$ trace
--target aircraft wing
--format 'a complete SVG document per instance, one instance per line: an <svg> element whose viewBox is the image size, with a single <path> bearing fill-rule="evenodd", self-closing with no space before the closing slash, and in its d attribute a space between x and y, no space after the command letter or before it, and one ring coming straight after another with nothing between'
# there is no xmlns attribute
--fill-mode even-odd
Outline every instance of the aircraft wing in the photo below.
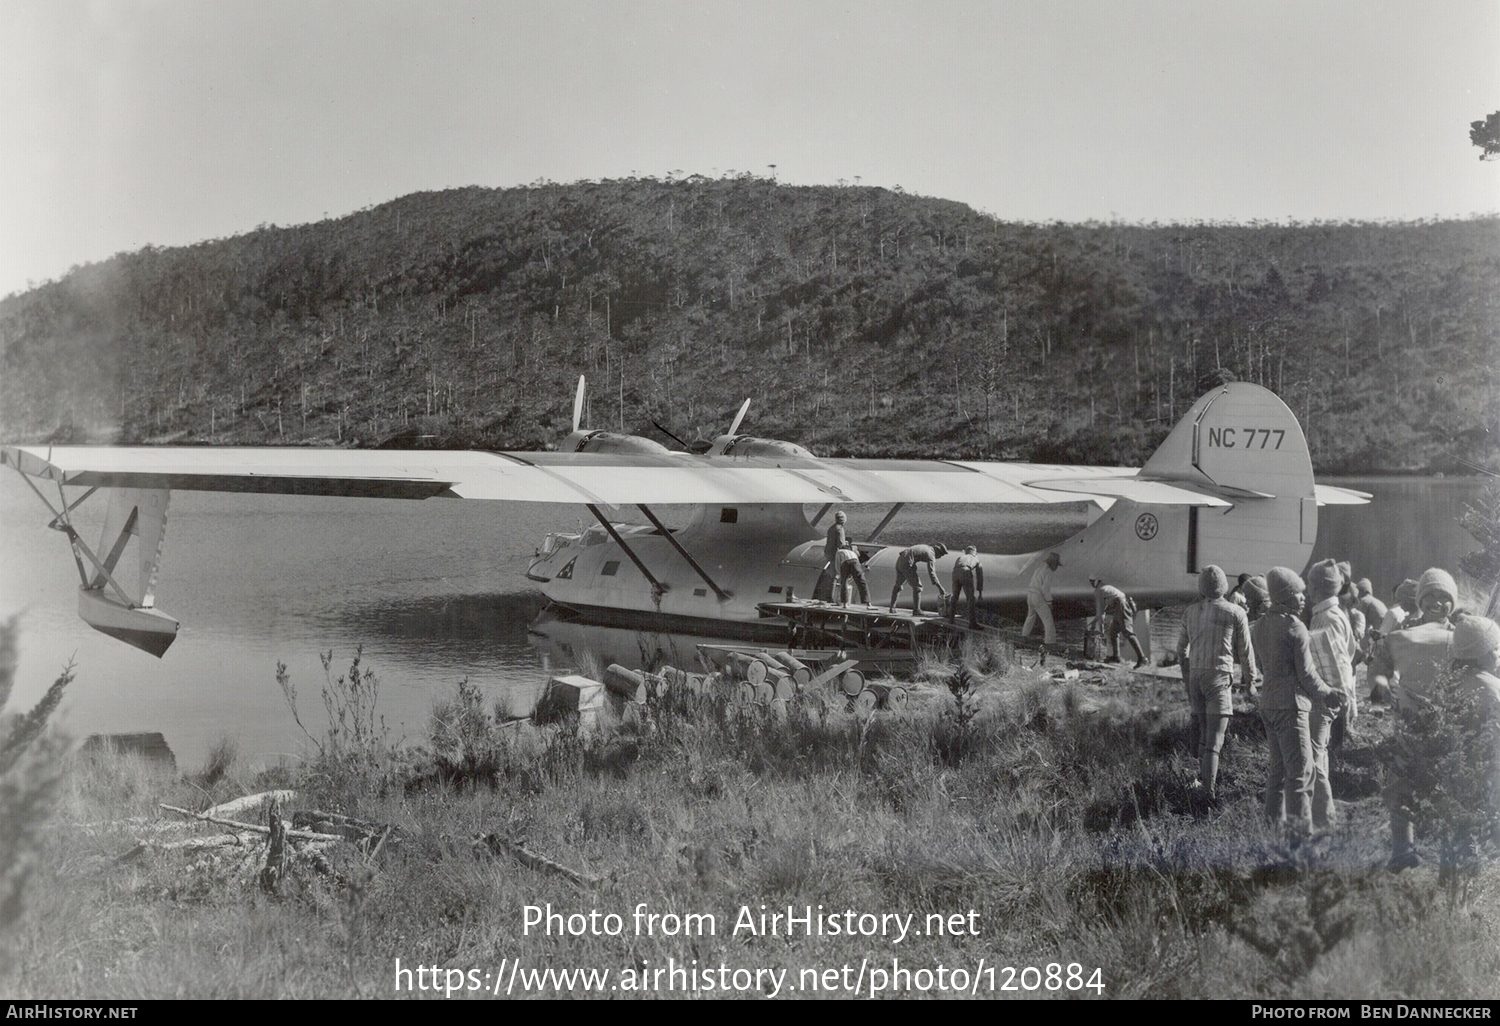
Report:
<svg viewBox="0 0 1500 1026"><path fill-rule="evenodd" d="M891 502L954 503L1056 503L1127 498L1154 503L1225 506L1225 500L1174 484L1137 479L1129 469L909 460L785 459L699 456L690 454L360 450L299 448L7 446L0 448L0 462L31 476L70 486L424 499L438 497L499 501L628 504Z"/></svg>

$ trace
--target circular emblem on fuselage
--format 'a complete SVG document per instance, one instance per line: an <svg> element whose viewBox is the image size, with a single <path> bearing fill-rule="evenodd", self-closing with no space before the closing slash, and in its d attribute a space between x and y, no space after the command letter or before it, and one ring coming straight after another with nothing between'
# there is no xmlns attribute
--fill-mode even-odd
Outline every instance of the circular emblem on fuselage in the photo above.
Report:
<svg viewBox="0 0 1500 1026"><path fill-rule="evenodd" d="M1149 513L1143 513L1137 519L1135 525L1135 532L1140 539L1146 541L1152 540L1158 532L1159 525L1156 515Z"/></svg>

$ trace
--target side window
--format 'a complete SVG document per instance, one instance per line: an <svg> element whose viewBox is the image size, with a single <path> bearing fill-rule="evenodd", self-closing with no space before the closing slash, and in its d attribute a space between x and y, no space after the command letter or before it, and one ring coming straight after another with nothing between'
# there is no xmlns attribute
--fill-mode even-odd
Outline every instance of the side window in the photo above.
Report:
<svg viewBox="0 0 1500 1026"><path fill-rule="evenodd" d="M615 576L620 566L620 561L606 561L603 566L600 573L601 576Z"/></svg>
<svg viewBox="0 0 1500 1026"><path fill-rule="evenodd" d="M725 507L721 509L721 515L720 519L721 523L737 523L737 508Z"/></svg>

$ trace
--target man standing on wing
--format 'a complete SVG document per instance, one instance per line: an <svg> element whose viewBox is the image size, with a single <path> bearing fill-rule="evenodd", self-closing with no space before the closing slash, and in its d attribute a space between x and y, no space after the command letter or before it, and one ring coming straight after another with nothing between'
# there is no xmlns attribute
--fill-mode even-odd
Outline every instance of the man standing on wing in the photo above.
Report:
<svg viewBox="0 0 1500 1026"><path fill-rule="evenodd" d="M913 594L913 612L921 614L921 594L923 586L918 573L918 566L924 562L927 566L927 574L945 600L947 592L936 574L935 562L947 554L947 547L940 542L931 545L921 544L903 549L896 558L896 579L890 602L890 612L895 613L903 584L910 584Z"/></svg>
<svg viewBox="0 0 1500 1026"><path fill-rule="evenodd" d="M847 514L842 510L837 510L825 536L825 565L814 590L813 598L822 601L833 601L833 589L839 582L839 552L850 546L846 528Z"/></svg>
<svg viewBox="0 0 1500 1026"><path fill-rule="evenodd" d="M962 554L957 557L952 574L952 598L947 618L951 621L956 618L958 600L961 593L966 597L969 619L969 627L978 630L976 591L978 601L982 601L984 592L983 571L975 545L970 544L965 546Z"/></svg>
<svg viewBox="0 0 1500 1026"><path fill-rule="evenodd" d="M841 603L847 606L849 599L849 586L851 577L857 588L860 604L870 605L867 579L859 551L851 542L836 552L835 559L838 592Z"/></svg>
<svg viewBox="0 0 1500 1026"><path fill-rule="evenodd" d="M1190 743L1196 746L1199 759L1198 782L1212 798L1216 793L1216 777L1224 739L1233 710L1231 692L1235 662L1243 667L1245 687L1253 690L1258 673L1246 611L1226 598L1227 579L1220 567L1209 565L1198 574L1201 599L1186 608L1177 645L1178 661L1188 693L1191 718Z"/></svg>

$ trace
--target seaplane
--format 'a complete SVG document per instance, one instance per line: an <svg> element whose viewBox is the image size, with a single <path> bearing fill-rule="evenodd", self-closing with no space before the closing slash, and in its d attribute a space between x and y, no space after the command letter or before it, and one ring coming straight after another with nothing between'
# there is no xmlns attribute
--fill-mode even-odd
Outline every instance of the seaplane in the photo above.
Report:
<svg viewBox="0 0 1500 1026"><path fill-rule="evenodd" d="M78 613L88 626L159 657L167 653L181 623L154 603L172 491L205 491L433 501L568 503L584 506L596 523L575 533L553 532L542 539L525 574L550 601L549 609L605 626L747 638L781 636L786 628L766 607L812 598L826 564L821 523L829 511L845 504L883 504L891 509L857 545L876 601L893 590L899 547L880 544L880 535L907 504L1089 504L1088 526L1050 549L1021 554L980 554L985 578L984 608L1000 615L1023 616L1030 576L1051 550L1062 560L1053 582L1053 613L1062 618L1092 613L1092 576L1125 589L1143 611L1196 599L1199 568L1215 563L1231 576L1279 565L1302 569L1311 558L1321 505L1367 503L1370 494L1315 483L1306 439L1293 413L1273 392L1249 382L1228 382L1198 399L1141 468L1045 465L1035 463L819 457L798 443L740 433L749 399L724 433L708 444L674 450L649 437L582 428L585 381L580 377L570 435L553 451L352 450L327 448L151 447L0 445L0 463L15 470L48 508L50 526L65 536L79 576ZM74 511L97 494L107 503L101 536L93 546L74 527ZM685 526L669 529L653 506L691 505ZM937 612L939 597L929 590L918 613ZM621 509L634 506L646 522L623 522ZM950 571L955 552L938 561L939 574Z"/></svg>

